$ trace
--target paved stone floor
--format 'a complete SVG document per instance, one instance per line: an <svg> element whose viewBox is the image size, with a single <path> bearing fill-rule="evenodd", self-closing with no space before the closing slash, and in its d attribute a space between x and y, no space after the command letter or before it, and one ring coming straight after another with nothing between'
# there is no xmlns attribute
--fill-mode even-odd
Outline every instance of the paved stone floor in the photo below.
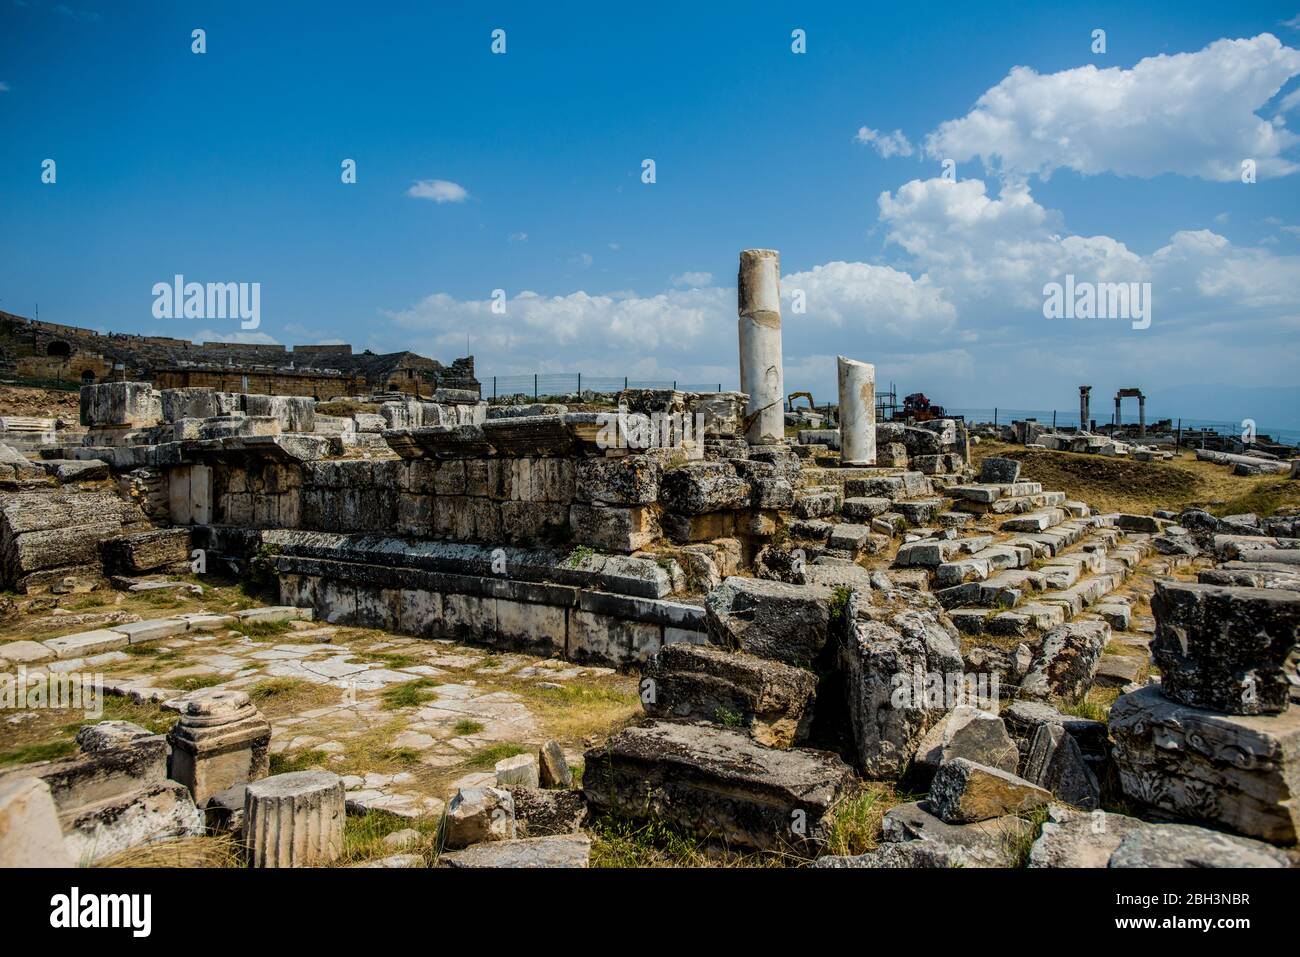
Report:
<svg viewBox="0 0 1300 957"><path fill-rule="evenodd" d="M272 724L272 773L318 765L343 775L352 813L380 810L403 817L437 815L458 787L495 781L494 764L501 758L536 749L547 739L559 740L571 764L580 769L583 749L639 713L635 676L440 640L426 640L305 621L288 622L185 635L81 659L45 663L38 668L102 672L107 694L160 710L160 718L177 712L187 696L215 687L246 690ZM5 725L0 725L0 751L4 750Z"/></svg>

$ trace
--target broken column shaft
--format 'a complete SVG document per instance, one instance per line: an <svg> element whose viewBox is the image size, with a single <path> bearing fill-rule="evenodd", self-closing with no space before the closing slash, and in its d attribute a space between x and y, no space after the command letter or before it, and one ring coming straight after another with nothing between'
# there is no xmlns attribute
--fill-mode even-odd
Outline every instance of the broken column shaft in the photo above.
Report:
<svg viewBox="0 0 1300 957"><path fill-rule="evenodd" d="M761 445L776 444L784 440L784 389L781 346L780 279L779 254L776 250L752 249L741 252L738 280L738 300L741 391L749 395L746 410L746 439L750 444Z"/></svg>
<svg viewBox="0 0 1300 957"><path fill-rule="evenodd" d="M847 466L861 466L874 465L876 461L874 381L874 365L839 356L837 360L841 454L841 464Z"/></svg>

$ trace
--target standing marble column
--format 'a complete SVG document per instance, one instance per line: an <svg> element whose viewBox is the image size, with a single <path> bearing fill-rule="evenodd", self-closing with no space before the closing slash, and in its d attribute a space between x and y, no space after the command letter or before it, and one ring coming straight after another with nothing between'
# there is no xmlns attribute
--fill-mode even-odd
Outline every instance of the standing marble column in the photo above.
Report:
<svg viewBox="0 0 1300 957"><path fill-rule="evenodd" d="M780 280L779 254L776 250L750 249L741 252L738 280L738 299L741 391L749 396L745 411L746 439L752 445L769 445L784 442L784 388L781 345Z"/></svg>
<svg viewBox="0 0 1300 957"><path fill-rule="evenodd" d="M838 370L839 412L841 451L841 466L867 466L876 464L874 377L874 365L839 356L837 360Z"/></svg>

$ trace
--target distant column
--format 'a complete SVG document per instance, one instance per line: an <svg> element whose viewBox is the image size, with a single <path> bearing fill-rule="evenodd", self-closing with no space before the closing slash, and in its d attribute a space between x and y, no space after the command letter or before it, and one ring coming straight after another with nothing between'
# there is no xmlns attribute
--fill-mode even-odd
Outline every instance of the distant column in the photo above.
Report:
<svg viewBox="0 0 1300 957"><path fill-rule="evenodd" d="M874 365L839 356L837 360L841 451L841 464L845 466L863 466L876 464L874 377Z"/></svg>
<svg viewBox="0 0 1300 957"><path fill-rule="evenodd" d="M1080 432L1088 430L1090 413L1090 394L1091 386L1080 386L1080 411L1079 428Z"/></svg>
<svg viewBox="0 0 1300 957"><path fill-rule="evenodd" d="M1145 396L1141 394L1138 395L1139 409L1139 436L1145 436Z"/></svg>
<svg viewBox="0 0 1300 957"><path fill-rule="evenodd" d="M776 250L750 249L741 252L738 280L738 300L741 391L748 395L746 410L746 438L751 445L777 444L784 440L784 388L781 345L780 278L779 254Z"/></svg>

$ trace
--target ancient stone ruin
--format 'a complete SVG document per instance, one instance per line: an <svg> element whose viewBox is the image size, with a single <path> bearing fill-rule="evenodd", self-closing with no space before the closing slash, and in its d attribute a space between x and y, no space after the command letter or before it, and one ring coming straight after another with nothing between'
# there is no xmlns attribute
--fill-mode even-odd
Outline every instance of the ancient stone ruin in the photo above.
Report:
<svg viewBox="0 0 1300 957"><path fill-rule="evenodd" d="M739 392L625 390L605 409L487 404L474 389L443 387L348 415L322 415L310 395L263 395L118 381L83 386L79 442L0 446L0 577L20 597L193 585L204 574L262 575L274 584L278 604L113 623L0 645L3 666L52 673L61 662L128 664L129 652L231 639L213 666L224 680L180 695L135 675L117 693L163 704L177 718L165 735L123 721L87 722L75 753L0 769L0 863L23 866L104 858L129 847L220 833L237 835L242 862L255 867L314 866L341 860L347 816L380 812L434 820L441 866L587 866L595 820L656 821L708 844L828 867L1032 866L1037 867L1291 866L1300 820L1300 711L1295 711L1300 613L1300 519L1103 513L1021 474L1016 460L989 457L976 469L964 420L876 421L873 364L839 356L838 428L786 431L778 253L747 249L739 268ZM325 708L270 721L240 685L257 656L288 674L311 674L363 705L401 683L422 680L436 697L398 740L417 752L471 700L498 721L527 723L518 698L437 677L468 655L488 675L500 655L556 688L585 670L631 677L641 714L576 742L532 741L441 796L399 794L400 775L332 773ZM862 790L877 783L925 797L888 807L874 849L836 854L837 819ZM350 629L382 630L394 642L361 664L338 652ZM270 756L291 754L295 735L312 739L309 766L276 771ZM248 639L262 622L295 629L299 642L263 647ZM390 649L438 648L432 666L413 665ZM394 845L377 867L427 863ZM1085 707L1092 691L1118 691L1108 713Z"/></svg>

